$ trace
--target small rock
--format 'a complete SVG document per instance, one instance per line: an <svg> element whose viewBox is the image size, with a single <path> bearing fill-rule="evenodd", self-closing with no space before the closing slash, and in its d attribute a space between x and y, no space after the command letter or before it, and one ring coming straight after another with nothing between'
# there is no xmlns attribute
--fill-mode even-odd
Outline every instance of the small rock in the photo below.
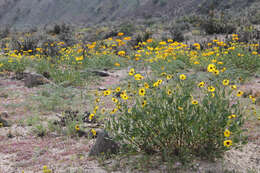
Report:
<svg viewBox="0 0 260 173"><path fill-rule="evenodd" d="M102 77L106 77L111 76L106 72L101 71L93 70L95 71L90 71L93 73L98 76Z"/></svg>
<svg viewBox="0 0 260 173"><path fill-rule="evenodd" d="M99 91L103 91L107 90L107 89L103 87L99 87L98 89Z"/></svg>
<svg viewBox="0 0 260 173"><path fill-rule="evenodd" d="M29 88L35 87L41 85L48 83L45 78L41 75L37 74L28 74L24 79L25 86Z"/></svg>
<svg viewBox="0 0 260 173"><path fill-rule="evenodd" d="M8 116L9 116L7 111L2 112L0 113L0 117L3 117L8 118Z"/></svg>
<svg viewBox="0 0 260 173"><path fill-rule="evenodd" d="M91 156L96 156L101 154L102 153L106 154L109 153L114 154L118 152L119 150L119 145L110 138L107 133L103 130L98 133L96 142L92 148L89 154Z"/></svg>

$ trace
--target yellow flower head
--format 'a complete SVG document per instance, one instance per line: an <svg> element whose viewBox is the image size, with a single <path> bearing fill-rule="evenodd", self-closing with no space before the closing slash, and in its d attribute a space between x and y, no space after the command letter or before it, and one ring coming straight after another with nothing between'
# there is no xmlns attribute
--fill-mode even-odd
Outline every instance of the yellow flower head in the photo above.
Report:
<svg viewBox="0 0 260 173"><path fill-rule="evenodd" d="M93 113L89 115L89 121L91 121L93 119L94 115Z"/></svg>
<svg viewBox="0 0 260 173"><path fill-rule="evenodd" d="M80 129L79 125L75 125L75 130L77 131L81 130Z"/></svg>
<svg viewBox="0 0 260 173"><path fill-rule="evenodd" d="M207 68L208 72L214 72L216 70L216 66L213 64L209 64Z"/></svg>
<svg viewBox="0 0 260 173"><path fill-rule="evenodd" d="M129 75L132 76L133 76L135 72L134 68L131 68L129 72Z"/></svg>
<svg viewBox="0 0 260 173"><path fill-rule="evenodd" d="M117 112L117 110L119 109L115 108L110 112L111 115Z"/></svg>
<svg viewBox="0 0 260 173"><path fill-rule="evenodd" d="M145 100L143 100L142 105L143 108L147 103L147 101Z"/></svg>
<svg viewBox="0 0 260 173"><path fill-rule="evenodd" d="M113 97L112 100L114 103L117 103L118 101L119 100Z"/></svg>
<svg viewBox="0 0 260 173"><path fill-rule="evenodd" d="M145 89L146 88L140 88L139 90L139 94L140 96L144 96L146 92Z"/></svg>
<svg viewBox="0 0 260 173"><path fill-rule="evenodd" d="M149 84L145 82L144 85L144 86L147 90L149 88Z"/></svg>
<svg viewBox="0 0 260 173"><path fill-rule="evenodd" d="M119 88L118 86L115 91L118 92L122 91L121 90L120 86Z"/></svg>
<svg viewBox="0 0 260 173"><path fill-rule="evenodd" d="M241 97L242 96L244 92L240 90L238 90L237 93L237 97Z"/></svg>
<svg viewBox="0 0 260 173"><path fill-rule="evenodd" d="M232 141L230 140L226 140L223 142L224 146L226 146L228 148L232 145Z"/></svg>
<svg viewBox="0 0 260 173"><path fill-rule="evenodd" d="M232 85L230 86L232 90L236 90L237 88L237 86L236 85Z"/></svg>
<svg viewBox="0 0 260 173"><path fill-rule="evenodd" d="M92 132L93 136L96 136L96 130L95 129L91 129L91 134Z"/></svg>
<svg viewBox="0 0 260 173"><path fill-rule="evenodd" d="M120 32L116 35L121 36L125 35L123 34L125 33Z"/></svg>
<svg viewBox="0 0 260 173"><path fill-rule="evenodd" d="M106 108L102 108L101 110L101 114L104 114L106 110L104 109Z"/></svg>
<svg viewBox="0 0 260 173"><path fill-rule="evenodd" d="M231 133L227 128L224 132L224 136L227 137L229 137Z"/></svg>
<svg viewBox="0 0 260 173"><path fill-rule="evenodd" d="M126 55L125 51L119 51L118 54L120 56L125 56Z"/></svg>
<svg viewBox="0 0 260 173"><path fill-rule="evenodd" d="M153 40L154 39L149 39L148 38L147 43L151 43Z"/></svg>
<svg viewBox="0 0 260 173"><path fill-rule="evenodd" d="M134 76L135 80L139 80L143 79L143 76L141 74L137 74Z"/></svg>
<svg viewBox="0 0 260 173"><path fill-rule="evenodd" d="M203 81L199 83L198 86L199 87L204 87L205 85L205 81L204 83Z"/></svg>
<svg viewBox="0 0 260 173"><path fill-rule="evenodd" d="M219 73L219 70L215 69L213 73L216 75L219 75L220 71Z"/></svg>
<svg viewBox="0 0 260 173"><path fill-rule="evenodd" d="M162 72L161 75L162 76L166 76L166 72Z"/></svg>
<svg viewBox="0 0 260 173"><path fill-rule="evenodd" d="M226 79L222 81L222 84L225 86L229 85L229 80Z"/></svg>
<svg viewBox="0 0 260 173"><path fill-rule="evenodd" d="M230 119L237 117L235 116L237 115L233 114L227 117Z"/></svg>
<svg viewBox="0 0 260 173"><path fill-rule="evenodd" d="M170 89L168 89L167 92L168 95L171 95L172 94L172 90Z"/></svg>
<svg viewBox="0 0 260 173"><path fill-rule="evenodd" d="M250 100L251 98L252 103L255 103L256 102L256 98L254 96L250 95L249 96Z"/></svg>
<svg viewBox="0 0 260 173"><path fill-rule="evenodd" d="M192 100L192 104L195 105L199 104L198 103L198 101L196 100Z"/></svg>
<svg viewBox="0 0 260 173"><path fill-rule="evenodd" d="M182 80L185 80L186 79L186 75L182 74L178 77Z"/></svg>
<svg viewBox="0 0 260 173"><path fill-rule="evenodd" d="M114 65L118 67L120 66L120 64L116 62Z"/></svg>
<svg viewBox="0 0 260 173"><path fill-rule="evenodd" d="M99 103L100 102L100 98L96 98L95 101L97 103Z"/></svg>
<svg viewBox="0 0 260 173"><path fill-rule="evenodd" d="M166 78L168 80L172 79L173 76L171 75L167 75Z"/></svg>
<svg viewBox="0 0 260 173"><path fill-rule="evenodd" d="M222 73L226 71L226 68L224 66L221 70Z"/></svg>
<svg viewBox="0 0 260 173"><path fill-rule="evenodd" d="M162 84L163 81L160 79L156 82L158 82L158 85Z"/></svg>
<svg viewBox="0 0 260 173"><path fill-rule="evenodd" d="M178 110L183 111L183 107L178 106Z"/></svg>
<svg viewBox="0 0 260 173"><path fill-rule="evenodd" d="M209 92L214 92L215 90L216 89L212 86L209 86L208 89Z"/></svg>
<svg viewBox="0 0 260 173"><path fill-rule="evenodd" d="M158 82L155 82L153 85L153 87L158 87L159 86Z"/></svg>
<svg viewBox="0 0 260 173"><path fill-rule="evenodd" d="M107 96L111 94L111 91L110 90L106 90L105 92L104 90L104 96Z"/></svg>
<svg viewBox="0 0 260 173"><path fill-rule="evenodd" d="M120 95L123 100L127 100L128 98L129 97L125 94L122 94Z"/></svg>
<svg viewBox="0 0 260 173"><path fill-rule="evenodd" d="M126 37L123 39L127 41L131 40L131 37Z"/></svg>

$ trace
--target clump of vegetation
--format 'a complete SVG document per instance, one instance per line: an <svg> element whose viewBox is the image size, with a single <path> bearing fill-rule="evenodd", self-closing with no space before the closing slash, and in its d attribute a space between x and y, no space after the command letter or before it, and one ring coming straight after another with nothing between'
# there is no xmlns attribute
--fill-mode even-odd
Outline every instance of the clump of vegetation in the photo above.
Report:
<svg viewBox="0 0 260 173"><path fill-rule="evenodd" d="M128 73L135 76L130 87L122 92L119 99L113 98L116 107L111 111L106 126L110 133L127 148L136 151L142 151L149 154L159 153L164 159L170 157L189 158L197 156L201 157L214 158L222 155L222 153L232 145L242 141L241 134L244 120L243 113L239 100L237 99L243 95L242 91L231 89L236 87L236 85L229 85L230 81L221 77L217 77L215 81L204 80L206 81L194 81L184 74L169 74L165 73L165 78L161 78L154 80L143 81L142 74L136 73L132 70ZM210 64L207 69L212 73L218 68L214 65ZM108 95L110 91L105 91L104 96Z"/></svg>
<svg viewBox="0 0 260 173"><path fill-rule="evenodd" d="M202 18L201 29L203 29L206 33L207 34L231 34L235 32L236 30L236 25L237 24L233 23L222 15L218 16L220 17L214 16L213 14L208 17L203 19Z"/></svg>

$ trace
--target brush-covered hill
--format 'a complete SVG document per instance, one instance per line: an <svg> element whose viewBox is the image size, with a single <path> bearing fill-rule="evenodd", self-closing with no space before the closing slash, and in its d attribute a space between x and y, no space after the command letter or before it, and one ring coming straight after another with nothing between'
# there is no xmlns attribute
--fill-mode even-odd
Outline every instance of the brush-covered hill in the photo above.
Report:
<svg viewBox="0 0 260 173"><path fill-rule="evenodd" d="M0 0L0 25L8 25L18 27L42 26L46 24L61 22L64 22L76 24L97 23L119 19L129 19L158 17L169 18L191 13L200 14L207 13L210 9L227 10L241 13L243 11L250 9L254 15L258 13L260 17L259 7L258 9L260 2L257 0Z"/></svg>

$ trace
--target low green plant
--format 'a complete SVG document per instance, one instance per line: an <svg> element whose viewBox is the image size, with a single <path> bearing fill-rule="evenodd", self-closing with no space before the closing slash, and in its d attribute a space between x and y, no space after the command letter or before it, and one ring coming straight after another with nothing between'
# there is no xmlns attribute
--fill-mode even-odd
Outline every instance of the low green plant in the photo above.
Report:
<svg viewBox="0 0 260 173"><path fill-rule="evenodd" d="M42 137L46 135L47 131L47 130L43 125L42 123L35 125L32 130L32 132L38 136L38 137Z"/></svg>
<svg viewBox="0 0 260 173"><path fill-rule="evenodd" d="M244 120L242 108L238 98L244 93L234 90L229 86L229 80L226 79L226 83L219 78L215 77L216 79L212 81L208 80L202 82L191 79L182 73L173 78L167 75L167 80L163 79L147 81L148 87L139 79L135 80L131 83L131 87L121 93L121 97L118 101L116 111L111 111L112 115L108 116L108 120L106 124L106 129L129 151L142 151L149 154L159 153L163 159L175 157L182 159L187 160L197 157L212 159L222 156L223 152L227 150L232 144L236 144L242 141L241 133Z"/></svg>
<svg viewBox="0 0 260 173"><path fill-rule="evenodd" d="M35 115L37 116L31 116L27 119L25 120L25 124L28 126L33 126L37 124L41 121L39 116Z"/></svg>

